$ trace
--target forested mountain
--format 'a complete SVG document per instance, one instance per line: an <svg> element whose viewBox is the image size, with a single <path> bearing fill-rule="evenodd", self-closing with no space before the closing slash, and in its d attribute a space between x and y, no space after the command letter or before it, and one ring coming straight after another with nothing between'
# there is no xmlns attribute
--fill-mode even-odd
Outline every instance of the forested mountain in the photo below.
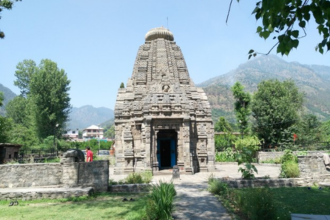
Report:
<svg viewBox="0 0 330 220"><path fill-rule="evenodd" d="M4 98L3 105L4 106L0 107L0 115L4 116L5 114L5 107L8 103L11 100L15 97L18 96L8 88L4 86L1 83L0 85L0 92L3 92L4 94Z"/></svg>
<svg viewBox="0 0 330 220"><path fill-rule="evenodd" d="M232 122L234 122L233 105L233 97L230 88L237 80L245 87L246 91L253 93L257 88L258 83L263 80L272 79L284 80L288 79L292 79L301 91L305 93L305 106L306 112L312 113L316 115L322 120L330 120L330 66L310 65L306 65L295 62L287 62L273 55L266 56L261 56L242 64L236 69L225 74L208 80L196 86L203 87L207 95L212 107L212 114L214 121L221 115L225 117Z"/></svg>
<svg viewBox="0 0 330 220"><path fill-rule="evenodd" d="M102 107L96 108L90 105L86 105L79 108L73 107L69 117L71 119L69 120L67 128L70 129L76 129L78 128L80 130L92 125L99 125L102 123L114 118L114 114L113 110L108 108Z"/></svg>

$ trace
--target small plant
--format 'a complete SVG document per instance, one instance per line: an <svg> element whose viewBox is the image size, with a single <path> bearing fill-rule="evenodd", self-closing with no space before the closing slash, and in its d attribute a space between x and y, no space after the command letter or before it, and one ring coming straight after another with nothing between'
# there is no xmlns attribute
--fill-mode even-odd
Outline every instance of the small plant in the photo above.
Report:
<svg viewBox="0 0 330 220"><path fill-rule="evenodd" d="M222 152L217 152L216 155L216 162L235 162L236 160L236 154L238 154L231 149L233 148L226 148L228 149L224 149L226 150Z"/></svg>
<svg viewBox="0 0 330 220"><path fill-rule="evenodd" d="M154 220L154 219L165 220L172 219L173 203L176 192L173 183L166 183L160 182L160 183L152 187L152 191L148 198L146 206L146 211L147 219Z"/></svg>
<svg viewBox="0 0 330 220"><path fill-rule="evenodd" d="M280 177L285 178L295 178L299 177L300 173L299 166L297 165L299 164L294 161L287 161L281 165L281 170Z"/></svg>
<svg viewBox="0 0 330 220"><path fill-rule="evenodd" d="M225 183L220 181L220 180L213 178L209 178L208 185L209 183L208 187L208 191L212 193L212 194L221 195L226 195L228 192L228 185Z"/></svg>
<svg viewBox="0 0 330 220"><path fill-rule="evenodd" d="M141 174L139 173L131 173L126 177L125 182L128 184L136 184L143 183L143 179Z"/></svg>
<svg viewBox="0 0 330 220"><path fill-rule="evenodd" d="M284 154L281 158L281 160L280 158L282 164L283 164L288 161L295 161L297 163L298 161L297 156L294 155L291 150L284 150Z"/></svg>
<svg viewBox="0 0 330 220"><path fill-rule="evenodd" d="M253 164L249 163L245 163L244 166L245 168L240 167L238 170L238 171L242 173L242 178L245 179L253 179L255 178L254 173L254 172L258 173L257 169L256 168Z"/></svg>
<svg viewBox="0 0 330 220"><path fill-rule="evenodd" d="M128 184L137 184L146 183L150 183L152 179L152 173L149 171L144 171L146 172L136 173L131 173L126 177L125 182Z"/></svg>

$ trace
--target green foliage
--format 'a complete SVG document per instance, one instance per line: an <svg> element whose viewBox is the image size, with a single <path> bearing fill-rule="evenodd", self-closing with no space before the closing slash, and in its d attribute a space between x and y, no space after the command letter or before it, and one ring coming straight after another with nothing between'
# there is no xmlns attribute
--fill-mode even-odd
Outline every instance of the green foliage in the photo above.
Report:
<svg viewBox="0 0 330 220"><path fill-rule="evenodd" d="M61 128L63 130L68 119L71 106L70 105L69 88L70 80L68 80L67 75L63 69L58 69L57 64L50 60L45 59L41 61L37 72L33 74L29 85L30 93L28 97L32 99L33 105L33 114L37 133L39 138L45 138L50 135L61 136Z"/></svg>
<svg viewBox="0 0 330 220"><path fill-rule="evenodd" d="M244 92L244 87L238 82L236 82L232 88L233 95L235 100L234 106L237 123L238 128L239 127L241 133L243 134L247 132L248 130L248 124L249 116L251 113L250 107L251 101L251 96L248 92Z"/></svg>
<svg viewBox="0 0 330 220"><path fill-rule="evenodd" d="M6 116L12 118L14 123L16 124L20 124L26 126L28 126L29 122L29 104L27 99L21 96L16 96L15 98L10 101L9 102L6 106Z"/></svg>
<svg viewBox="0 0 330 220"><path fill-rule="evenodd" d="M234 143L237 137L229 132L227 132L227 133L219 135L215 135L214 137L216 150L219 151L221 151L227 148L232 147L233 147Z"/></svg>
<svg viewBox="0 0 330 220"><path fill-rule="evenodd" d="M238 163L240 164L246 162L250 163L253 162L257 151L260 149L260 140L255 136L247 136L242 139L237 139L235 142L235 147L238 152L239 152L238 157Z"/></svg>
<svg viewBox="0 0 330 220"><path fill-rule="evenodd" d="M305 145L310 145L316 142L320 142L324 140L325 139L325 135L322 131L321 124L322 126L322 124L315 115L309 114L305 115L303 115L301 119L295 126L295 130L298 138L295 143L295 144L302 145L307 146Z"/></svg>
<svg viewBox="0 0 330 220"><path fill-rule="evenodd" d="M243 189L235 191L232 197L232 202L240 211L242 213L249 219L253 220L266 219L273 220L277 219L276 216L276 206L275 206L272 192L267 188L256 188L254 189Z"/></svg>
<svg viewBox="0 0 330 220"><path fill-rule="evenodd" d="M286 161L288 162L284 162L281 166L281 170L280 177L285 178L295 178L299 177L300 173L299 166L297 165L299 164L294 161Z"/></svg>
<svg viewBox="0 0 330 220"><path fill-rule="evenodd" d="M280 164L281 162L280 158L274 158L276 159L272 159L261 161L261 163L265 163L276 164Z"/></svg>
<svg viewBox="0 0 330 220"><path fill-rule="evenodd" d="M216 152L215 158L216 162L235 162L237 157L237 153L231 148L226 148L225 151L220 152Z"/></svg>
<svg viewBox="0 0 330 220"><path fill-rule="evenodd" d="M265 140L265 147L275 143L280 143L287 138L284 131L294 125L299 116L299 112L302 108L303 100L303 95L298 89L293 81L289 80L281 82L277 80L266 80L258 84L258 89L254 96L252 104L252 110L255 121L252 129L257 133L259 138Z"/></svg>
<svg viewBox="0 0 330 220"><path fill-rule="evenodd" d="M249 163L245 163L244 166L245 168L240 167L238 170L238 171L242 173L242 178L245 179L253 179L255 178L254 174L255 173L253 172L258 173L257 169L256 168L253 164Z"/></svg>
<svg viewBox="0 0 330 220"><path fill-rule="evenodd" d="M283 164L289 161L294 161L292 162L298 163L298 159L297 156L295 156L291 150L284 150L284 154L280 159L281 163Z"/></svg>
<svg viewBox="0 0 330 220"><path fill-rule="evenodd" d="M321 36L321 40L316 46L315 50L323 54L324 50L330 50L330 23L329 19L330 15L330 1L312 0L313 1L292 0L282 1L264 0L262 1L258 1L255 8L252 13L255 15L256 20L262 20L262 25L257 27L257 32L261 38L267 39L270 37L277 41L274 46L268 53L277 45L277 53L288 55L292 49L298 47L300 38L307 36L306 30L306 26L313 17L317 25L318 32ZM258 53L251 49L248 54L250 58Z"/></svg>
<svg viewBox="0 0 330 220"><path fill-rule="evenodd" d="M8 143L10 139L9 134L9 133L12 128L12 124L13 126L12 120L5 117L0 116L0 143Z"/></svg>
<svg viewBox="0 0 330 220"><path fill-rule="evenodd" d="M172 219L171 212L172 214L173 208L173 201L176 194L175 188L173 183L167 183L159 182L161 183L157 184L152 187L152 191L148 198L146 206L146 211L147 219L154 220L154 219L165 220Z"/></svg>
<svg viewBox="0 0 330 220"><path fill-rule="evenodd" d="M208 191L212 193L212 194L219 195L225 195L227 194L229 189L227 184L218 180L218 179L213 178L213 176L211 176L208 180Z"/></svg>
<svg viewBox="0 0 330 220"><path fill-rule="evenodd" d="M300 173L297 156L294 155L291 150L286 150L285 149L284 154L280 159L282 164L281 167L280 177L285 178L294 178L299 177Z"/></svg>
<svg viewBox="0 0 330 220"><path fill-rule="evenodd" d="M3 104L4 96L3 92L0 92L0 108Z"/></svg>
<svg viewBox="0 0 330 220"><path fill-rule="evenodd" d="M145 171L147 172L135 173L130 173L125 179L125 183L130 184L148 183L150 183L152 179L152 173L149 171Z"/></svg>
<svg viewBox="0 0 330 220"><path fill-rule="evenodd" d="M324 140L328 142L330 142L330 119L329 121L325 122L321 125L321 129L323 133L324 137Z"/></svg>
<svg viewBox="0 0 330 220"><path fill-rule="evenodd" d="M21 95L22 97L26 98L27 94L29 94L30 90L30 83L33 76L37 73L38 69L35 62L32 60L22 60L24 61L18 63L16 67L15 75L16 79L14 82L14 85L18 87L20 89Z"/></svg>
<svg viewBox="0 0 330 220"><path fill-rule="evenodd" d="M232 129L230 125L226 120L224 117L219 117L219 119L214 126L214 130L217 132L231 132L232 130Z"/></svg>
<svg viewBox="0 0 330 220"><path fill-rule="evenodd" d="M123 82L121 82L120 87L121 88L125 88L125 86Z"/></svg>

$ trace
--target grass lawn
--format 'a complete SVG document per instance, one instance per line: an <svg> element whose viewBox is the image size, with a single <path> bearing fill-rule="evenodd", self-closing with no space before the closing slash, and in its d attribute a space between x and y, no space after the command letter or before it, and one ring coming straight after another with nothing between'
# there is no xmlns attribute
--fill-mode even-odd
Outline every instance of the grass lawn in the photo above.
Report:
<svg viewBox="0 0 330 220"><path fill-rule="evenodd" d="M272 204L275 208L276 217L275 219L283 220L287 220L291 219L291 213L305 214L324 215L330 215L330 188L324 188L320 189L317 187L290 187L284 188L270 188L269 191L272 198ZM260 206L259 210L262 206L261 203L258 204L251 202L256 200L251 199L253 196L258 194L258 189L250 188L244 189L232 189L232 195L249 195L246 197L242 197L241 204L245 204L249 207L255 207ZM236 196L231 196L221 195L220 198L224 205L236 214L241 219L246 219L247 215L244 210L240 210L240 208L233 204L238 204L240 200L231 201ZM261 197L269 195L261 195L260 199Z"/></svg>
<svg viewBox="0 0 330 220"><path fill-rule="evenodd" d="M8 206L9 201L0 201L0 220L15 219L22 219L26 220L31 219L68 219L72 220L76 219L78 220L89 219L114 219L118 220L122 219L133 220L133 219L140 220L145 212L145 208L146 194L101 194L94 197L81 197L77 199L49 200L19 201L19 206ZM122 202L122 198L132 198L136 201L129 202L131 201Z"/></svg>
<svg viewBox="0 0 330 220"><path fill-rule="evenodd" d="M309 214L330 215L330 188L324 188L321 190L318 189L318 187L313 187L309 189L306 187L296 187L292 188L272 188L271 191L273 193L273 197L279 219L290 219L290 213Z"/></svg>

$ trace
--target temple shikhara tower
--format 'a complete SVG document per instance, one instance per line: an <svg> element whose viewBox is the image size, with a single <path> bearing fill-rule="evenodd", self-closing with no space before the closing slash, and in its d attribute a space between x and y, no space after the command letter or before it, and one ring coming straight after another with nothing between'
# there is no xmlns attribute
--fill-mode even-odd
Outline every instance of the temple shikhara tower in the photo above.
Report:
<svg viewBox="0 0 330 220"><path fill-rule="evenodd" d="M176 45L173 35L168 29L162 27L151 29L145 36L145 43L139 48L133 70L132 77L128 80L126 88L119 88L115 108L115 135L116 159L115 174L152 170L154 172L164 169L169 169L176 165L180 168L181 173L193 174L197 172L208 172L214 170L214 129L211 114L210 105L202 88L196 88L189 76L188 70L180 47Z"/></svg>

